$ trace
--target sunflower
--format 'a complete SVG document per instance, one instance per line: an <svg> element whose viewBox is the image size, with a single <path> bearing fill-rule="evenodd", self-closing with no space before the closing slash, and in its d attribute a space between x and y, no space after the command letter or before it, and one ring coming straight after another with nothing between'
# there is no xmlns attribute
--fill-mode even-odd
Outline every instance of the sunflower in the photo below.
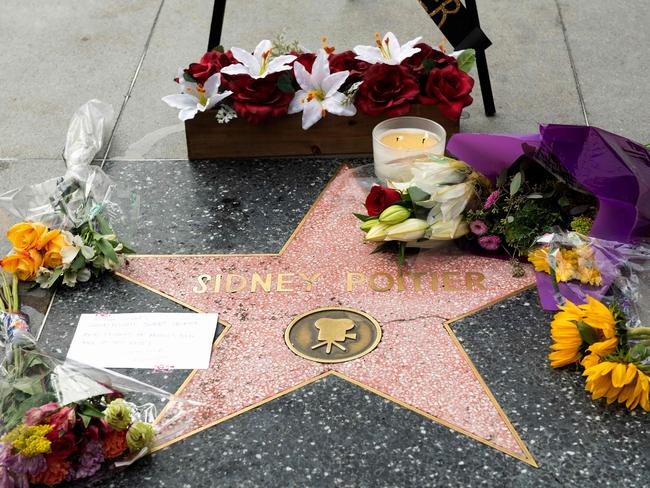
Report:
<svg viewBox="0 0 650 488"><path fill-rule="evenodd" d="M556 314L551 324L551 333L554 343L550 348L554 351L548 355L552 367L557 368L579 361L582 355L581 350L583 343L583 339L577 325L584 318L584 313L581 308L567 300L566 305L559 307L561 311Z"/></svg>
<svg viewBox="0 0 650 488"><path fill-rule="evenodd" d="M592 399L607 398L607 403L610 404L616 401L627 406L632 411L639 405L644 411L650 411L650 377L635 364L630 362L603 361L586 369L582 375L587 377L586 384L586 390L592 393Z"/></svg>
<svg viewBox="0 0 650 488"><path fill-rule="evenodd" d="M548 258L548 248L544 247L540 247L528 253L528 261L532 263L534 267L535 271L541 272L550 273L550 268Z"/></svg>
<svg viewBox="0 0 650 488"><path fill-rule="evenodd" d="M587 304L581 305L580 308L584 313L584 317L583 321L592 328L601 332L603 338L609 339L616 336L616 320L611 310L601 302L588 295L587 297Z"/></svg>

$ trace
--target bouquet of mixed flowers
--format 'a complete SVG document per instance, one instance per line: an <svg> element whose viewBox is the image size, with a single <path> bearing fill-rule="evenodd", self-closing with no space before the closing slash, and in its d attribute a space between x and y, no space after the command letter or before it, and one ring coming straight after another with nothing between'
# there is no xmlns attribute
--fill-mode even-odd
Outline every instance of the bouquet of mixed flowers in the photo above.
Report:
<svg viewBox="0 0 650 488"><path fill-rule="evenodd" d="M167 392L110 371L92 368L75 362L61 361L38 348L29 328L27 317L19 312L17 292L17 277L11 285L1 270L2 282L0 296L0 487L26 487L32 484L55 485L67 480L85 479L106 473L112 468L126 466L151 450L152 446L172 437L185 428L194 406L176 399ZM164 422L154 422L163 405L167 414Z"/></svg>
<svg viewBox="0 0 650 488"><path fill-rule="evenodd" d="M108 270L114 271L124 263L124 255L133 251L118 238L112 228L112 223L117 223L125 231L137 221L139 197L127 188L118 185L99 168L89 165L95 153L101 148L112 112L111 107L93 99L76 112L69 127L64 156L68 168L64 176L10 191L0 196L0 204L23 221L13 226L6 235L13 246L12 252L0 260L0 267L24 281L35 281L42 287L47 288L59 283L71 286L97 276Z"/></svg>
<svg viewBox="0 0 650 488"><path fill-rule="evenodd" d="M416 160L410 166L411 178L404 182L388 181L388 187L377 185L372 187L365 201L367 214L354 214L362 221L361 230L366 232L365 241L382 242L374 252L389 250L394 246L398 252L398 265L404 262L406 247L428 247L435 241L456 239L467 234L469 230L463 215L466 208L475 205L481 192L481 188L488 184L487 180L477 173L464 163L450 158L432 155L426 159Z"/></svg>
<svg viewBox="0 0 650 488"><path fill-rule="evenodd" d="M486 191L478 208L467 210L466 216L471 232L467 237L475 241L482 249L490 252L501 251L516 259L527 255L537 238L555 227L575 230L588 235L597 209L597 199L575 185L569 184L570 179L557 172L551 172L537 162L526 157L522 157L510 167L502 171L498 177L494 188Z"/></svg>
<svg viewBox="0 0 650 488"><path fill-rule="evenodd" d="M226 52L221 46L204 54L198 62L178 71L176 82L180 85L181 93L164 97L162 101L179 110L179 118L184 121L193 118L197 113L216 108L216 118L222 124L239 117L253 123L259 123L269 119L302 112L302 128L307 129L329 113L342 116L354 116L358 111L371 115L397 116L407 114L412 104L437 105L445 118L458 119L463 108L472 103L471 91L475 82L467 73L474 63L474 51L468 50L450 55L421 42L421 36L401 45L393 32L381 37L377 33L374 46L357 46L352 50L338 53L322 39L323 47L316 52L305 52L295 43L287 45L283 42L264 40L257 45L253 53L236 46Z"/></svg>

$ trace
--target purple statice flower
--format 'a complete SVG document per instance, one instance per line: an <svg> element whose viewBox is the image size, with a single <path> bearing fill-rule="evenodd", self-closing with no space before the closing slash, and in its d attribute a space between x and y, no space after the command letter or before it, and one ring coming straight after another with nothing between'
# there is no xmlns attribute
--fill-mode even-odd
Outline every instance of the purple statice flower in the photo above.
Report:
<svg viewBox="0 0 650 488"><path fill-rule="evenodd" d="M472 233L478 236L481 236L487 233L488 229L488 227L484 221L480 220L475 220L470 223L470 229Z"/></svg>
<svg viewBox="0 0 650 488"><path fill-rule="evenodd" d="M479 238L479 245L483 248L490 251L494 251L498 249L501 243L501 237L493 235L489 235L487 236L483 236Z"/></svg>
<svg viewBox="0 0 650 488"><path fill-rule="evenodd" d="M500 195L500 191L499 190L495 190L488 196L484 204L483 209L488 209L494 205Z"/></svg>
<svg viewBox="0 0 650 488"><path fill-rule="evenodd" d="M92 476L99 470L104 459L102 447L100 442L95 440L87 443L86 446L78 460L77 464L72 468L68 476L68 480L75 480Z"/></svg>
<svg viewBox="0 0 650 488"><path fill-rule="evenodd" d="M12 453L12 446L8 443L0 442L0 488L29 488L28 474L22 473L14 472L12 467L10 465L14 460L14 456Z"/></svg>
<svg viewBox="0 0 650 488"><path fill-rule="evenodd" d="M43 454L27 457L20 454L15 454L9 462L8 465L11 470L17 473L32 475L36 475L44 472L47 468L47 462Z"/></svg>

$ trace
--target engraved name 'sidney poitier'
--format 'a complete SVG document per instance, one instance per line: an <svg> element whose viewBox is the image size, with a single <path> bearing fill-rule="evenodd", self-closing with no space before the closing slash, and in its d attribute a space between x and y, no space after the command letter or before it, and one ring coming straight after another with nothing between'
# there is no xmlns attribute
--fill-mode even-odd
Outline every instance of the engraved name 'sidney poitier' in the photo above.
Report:
<svg viewBox="0 0 650 488"><path fill-rule="evenodd" d="M476 271L452 272L436 272L438 271L393 273L381 272L357 272L348 271L340 283L341 290L347 292L369 289L376 292L403 291L428 292L480 291L487 290L484 273ZM193 277L193 293L199 294L208 293L251 293L292 292L301 291L310 292L320 284L329 281L319 272L282 272L276 273L254 272L246 273L204 274Z"/></svg>

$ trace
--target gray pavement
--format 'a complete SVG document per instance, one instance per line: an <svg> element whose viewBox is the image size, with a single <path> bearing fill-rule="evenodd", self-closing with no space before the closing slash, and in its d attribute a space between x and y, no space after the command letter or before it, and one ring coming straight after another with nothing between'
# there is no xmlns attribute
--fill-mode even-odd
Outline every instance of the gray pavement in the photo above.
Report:
<svg viewBox="0 0 650 488"><path fill-rule="evenodd" d="M181 159L186 157L183 127L172 110L159 100L177 89L172 80L177 67L197 59L206 48L212 0L141 0L104 2L100 0L47 2L7 0L0 5L0 63L8 88L0 92L0 161L0 187L10 187L38 176L44 179L61 171L61 165L54 164L60 153L68 121L74 110L89 98L101 98L119 110L126 95L130 95L115 129L115 136L108 156L113 159ZM515 0L485 1L478 1L484 29L495 43L488 52L498 113L495 118L485 118L477 87L475 104L467 110L462 122L463 131L520 132L534 131L539 122L584 123L583 105L590 123L630 136L642 142L650 141L650 83L650 59L648 55L650 14L643 0L630 0L616 9L607 1L544 0L523 2ZM316 48L324 34L340 49L372 40L373 32L391 29L404 39L420 35L434 44L442 38L415 0L346 0L314 1L262 0L255 2L229 0L222 44L252 48L260 38L273 37L284 29L287 39L299 39L306 47ZM30 161L31 172L24 169L25 161ZM582 89L582 104L578 84Z"/></svg>

